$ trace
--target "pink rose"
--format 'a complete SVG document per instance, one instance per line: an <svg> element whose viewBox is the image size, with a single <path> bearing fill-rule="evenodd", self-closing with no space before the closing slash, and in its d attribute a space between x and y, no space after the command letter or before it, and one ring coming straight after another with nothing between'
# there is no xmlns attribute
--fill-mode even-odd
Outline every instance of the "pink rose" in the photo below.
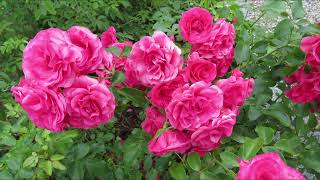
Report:
<svg viewBox="0 0 320 180"><path fill-rule="evenodd" d="M208 152L220 146L220 141L223 137L227 137L231 135L232 133L233 127L236 122L237 109L232 110L230 109L222 109L219 116L210 120L208 124L202 126L192 133L191 138L192 150L190 151L196 152L201 156L203 156Z"/></svg>
<svg viewBox="0 0 320 180"><path fill-rule="evenodd" d="M221 132L213 126L203 126L199 128L191 135L191 139L192 147L193 147L191 151L196 152L201 156L203 156L208 152L216 148L220 145L220 141L222 137Z"/></svg>
<svg viewBox="0 0 320 180"><path fill-rule="evenodd" d="M216 129L220 132L223 137L227 137L231 136L233 130L233 126L234 126L236 122L236 118L239 113L239 109L238 108L232 109L227 108L223 108L220 113L219 117L215 118L213 118L211 122L210 121L211 126L216 127Z"/></svg>
<svg viewBox="0 0 320 180"><path fill-rule="evenodd" d="M201 81L195 83L190 86L188 84L174 91L172 95L173 98L165 110L170 123L173 127L179 130L195 130L203 125L208 123L210 119L214 118L219 116L221 109L223 105L223 92L217 86L213 85Z"/></svg>
<svg viewBox="0 0 320 180"><path fill-rule="evenodd" d="M166 117L162 114L155 108L151 107L148 107L146 110L146 117L144 121L141 125L141 126L144 130L146 132L153 136L157 133L158 129L161 129L163 126L166 120Z"/></svg>
<svg viewBox="0 0 320 180"><path fill-rule="evenodd" d="M308 63L316 66L320 64L320 35L313 35L315 36L310 36L304 37L301 41L301 46L300 46L302 50L303 51L305 52L307 56L306 60Z"/></svg>
<svg viewBox="0 0 320 180"><path fill-rule="evenodd" d="M245 160L239 160L239 164L240 166L239 171L237 175L237 180L266 180L264 179L273 180L305 180L305 177L298 171L286 165L285 163L277 153L273 152L268 152L270 153L266 153L255 156L252 160L249 161Z"/></svg>
<svg viewBox="0 0 320 180"><path fill-rule="evenodd" d="M201 59L207 60L215 64L216 64L217 74L217 76L222 77L228 70L234 56L234 48L235 30L233 25L227 22L223 19L219 19L215 24L209 39L205 42L200 44L196 44L192 46L191 53L194 52L198 52Z"/></svg>
<svg viewBox="0 0 320 180"><path fill-rule="evenodd" d="M164 109L170 102L172 98L172 93L178 88L188 83L188 81L184 74L184 72L180 72L176 78L170 81L158 84L151 89L151 91L149 91L148 96L153 105L157 106L156 107Z"/></svg>
<svg viewBox="0 0 320 180"><path fill-rule="evenodd" d="M198 53L195 52L190 55L190 56L187 63L186 74L189 80L194 83L200 81L204 81L208 83L212 82L215 78L217 73L216 66L216 65L209 61L203 60L199 57Z"/></svg>
<svg viewBox="0 0 320 180"><path fill-rule="evenodd" d="M217 82L217 86L223 91L224 97L224 105L225 107L229 107L242 106L246 98L248 98L252 92L254 87L254 81L252 78L246 79L242 78L243 74L242 72L236 69L232 70L231 75L228 79L222 79Z"/></svg>
<svg viewBox="0 0 320 180"><path fill-rule="evenodd" d="M64 120L65 115L66 105L65 100L61 93L56 92L44 86L39 85L33 82L26 80L21 80L19 84L11 89L16 101L17 101L26 112L33 123L38 127L47 129L53 132L59 132L65 129L66 124Z"/></svg>
<svg viewBox="0 0 320 180"><path fill-rule="evenodd" d="M113 95L105 85L100 83L95 79L85 76L80 76L74 82L71 87L64 89L64 94L66 99L68 116L67 117L67 121L72 127L85 129L98 127L100 125L106 123L113 117L115 108L115 99Z"/></svg>
<svg viewBox="0 0 320 180"><path fill-rule="evenodd" d="M110 26L106 31L101 34L101 36L102 46L105 48L111 47L110 46L118 41L116 35L116 31L114 27L112 26Z"/></svg>
<svg viewBox="0 0 320 180"><path fill-rule="evenodd" d="M179 22L179 28L182 36L184 40L188 41L190 44L201 43L205 42L208 38L212 30L213 26L213 17L208 10L204 9L205 8L194 7L183 13L181 18Z"/></svg>
<svg viewBox="0 0 320 180"><path fill-rule="evenodd" d="M153 86L162 82L166 82L174 79L177 75L182 66L183 62L181 55L181 50L162 32L156 31L151 38L149 35L144 37L133 45L131 53L127 61L125 67L127 80L129 78L131 82L138 83L147 86Z"/></svg>
<svg viewBox="0 0 320 180"><path fill-rule="evenodd" d="M311 68L310 72L306 73L304 69L306 67L302 66L293 74L293 75L285 79L288 83L293 84L291 89L286 92L286 96L291 100L296 103L302 103L311 102L317 98L320 94L320 72L319 68L315 67Z"/></svg>
<svg viewBox="0 0 320 180"><path fill-rule="evenodd" d="M79 73L84 75L95 71L102 62L104 58L104 50L100 41L100 40L97 35L93 34L90 30L84 27L78 26L74 26L69 29L68 29L67 33L70 39L73 44L81 49L82 57L82 58L77 60L76 63Z"/></svg>
<svg viewBox="0 0 320 180"><path fill-rule="evenodd" d="M180 131L174 130L169 130L163 133L157 138L152 139L148 144L148 148L150 152L157 156L161 156L167 154L171 152L184 153L191 147L190 141L190 137L187 136L187 135Z"/></svg>
<svg viewBox="0 0 320 180"><path fill-rule="evenodd" d="M36 36L31 40L30 40L23 53L23 57L22 68L26 78L27 79L35 80L40 84L47 87L66 87L70 86L73 82L76 76L77 69L76 62L81 61L82 57L81 50L80 48L72 44L66 32L59 29L53 28L49 28L49 29L38 32Z"/></svg>

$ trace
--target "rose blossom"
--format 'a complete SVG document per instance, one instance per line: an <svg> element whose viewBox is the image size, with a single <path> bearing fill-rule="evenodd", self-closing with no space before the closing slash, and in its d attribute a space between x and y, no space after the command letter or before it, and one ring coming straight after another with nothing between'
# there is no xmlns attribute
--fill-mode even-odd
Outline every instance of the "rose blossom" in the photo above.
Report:
<svg viewBox="0 0 320 180"><path fill-rule="evenodd" d="M205 8L194 7L183 13L181 18L179 22L179 28L182 36L184 40L188 41L190 44L201 43L205 42L208 38L212 30L213 24L213 17L208 10L204 9Z"/></svg>
<svg viewBox="0 0 320 180"><path fill-rule="evenodd" d="M81 49L82 56L83 58L77 60L76 63L79 73L84 75L95 71L101 63L103 60L105 53L104 55L104 50L100 41L100 40L97 35L93 34L90 30L84 27L78 26L74 26L70 28L69 28L67 32L68 35L70 39L73 44Z"/></svg>
<svg viewBox="0 0 320 180"><path fill-rule="evenodd" d="M311 64L315 66L319 65L320 63L320 35L313 35L315 36L310 36L304 37L301 41L301 46L300 46L302 50L303 51L305 52L307 57L306 58L307 63Z"/></svg>
<svg viewBox="0 0 320 180"><path fill-rule="evenodd" d="M192 45L191 52L198 52L201 59L207 60L215 64L216 64L217 74L217 76L222 77L228 70L230 65L231 65L234 54L234 48L235 30L233 25L227 22L223 19L219 19L214 26L209 38L206 42L199 44Z"/></svg>
<svg viewBox="0 0 320 180"><path fill-rule="evenodd" d="M31 120L36 126L40 128L44 128L54 132L58 132L62 131L65 127L65 123L64 121L66 106L65 100L61 93L56 92L48 88L27 80L21 80L19 84L11 89L16 101L17 101L26 112Z"/></svg>
<svg viewBox="0 0 320 180"><path fill-rule="evenodd" d="M71 87L64 89L64 94L66 99L67 105L67 111L68 115L67 117L67 121L72 127L79 128L83 128L87 129L90 128L94 128L100 125L109 121L113 116L115 108L115 99L113 95L104 84L99 83L97 80L86 76L80 76L74 82Z"/></svg>
<svg viewBox="0 0 320 180"><path fill-rule="evenodd" d="M150 152L151 152L157 156L161 156L167 154L171 152L184 153L191 147L190 141L190 137L187 136L187 135L180 131L174 130L169 130L163 133L157 138L152 139L148 144L148 148Z"/></svg>
<svg viewBox="0 0 320 180"><path fill-rule="evenodd" d="M156 108L151 107L147 107L149 108L146 108L146 117L144 121L141 125L142 128L148 133L153 136L157 133L158 129L162 128L166 120L165 116L159 112Z"/></svg>
<svg viewBox="0 0 320 180"><path fill-rule="evenodd" d="M223 92L217 86L213 85L201 81L195 83L190 86L188 84L174 91L172 95L173 98L165 110L170 123L173 127L179 130L183 130L185 129L190 130L194 130L209 122L210 119L214 118L219 116L221 109L223 105Z"/></svg>
<svg viewBox="0 0 320 180"><path fill-rule="evenodd" d="M156 107L164 109L170 102L172 98L172 94L177 88L181 87L187 83L189 82L185 76L183 71L181 71L176 78L170 81L158 84L151 89L151 91L149 91L148 96L153 105L157 106Z"/></svg>
<svg viewBox="0 0 320 180"><path fill-rule="evenodd" d="M215 79L217 73L216 69L216 65L209 61L203 60L199 57L198 53L195 52L190 55L190 56L187 63L186 74L189 80L194 83L200 81L204 81L208 83L209 83Z"/></svg>
<svg viewBox="0 0 320 180"><path fill-rule="evenodd" d="M191 143L193 147L192 147L191 151L196 152L201 156L203 156L208 152L216 148L220 145L220 141L223 137L227 137L231 135L232 133L233 127L236 122L236 110L226 109L222 109L220 114L219 117L214 118L207 124L203 126L202 126L192 133L191 138Z"/></svg>
<svg viewBox="0 0 320 180"><path fill-rule="evenodd" d="M223 91L224 95L224 105L225 107L229 107L242 106L246 98L248 98L253 90L254 86L254 81L252 78L246 79L242 78L243 74L242 72L236 69L232 70L231 75L228 79L222 79L217 82L217 86Z"/></svg>
<svg viewBox="0 0 320 180"><path fill-rule="evenodd" d="M110 46L118 41L116 35L116 31L114 27L112 26L110 26L106 31L101 34L101 38L102 46L105 48L110 47Z"/></svg>
<svg viewBox="0 0 320 180"><path fill-rule="evenodd" d="M130 82L137 83L147 86L153 86L162 82L166 82L174 79L177 75L182 66L183 62L181 55L181 50L162 32L156 31L151 38L149 35L144 37L133 45L131 53L125 65L126 77Z"/></svg>
<svg viewBox="0 0 320 180"><path fill-rule="evenodd" d="M305 71L306 66L301 66L294 74L286 78L285 79L287 83L292 84L293 84L291 89L286 92L286 96L291 100L296 103L302 103L311 102L317 98L320 94L320 71L318 67L311 67L311 68L307 74Z"/></svg>
<svg viewBox="0 0 320 180"><path fill-rule="evenodd" d="M44 86L55 87L67 87L71 85L76 77L76 73L77 69L76 64L77 61L81 61L82 57L81 50L76 46L72 44L66 32L59 29L53 28L48 28L50 29L43 30L37 33L37 35L31 40L30 40L23 53L23 57L22 68L26 79L36 80L40 84Z"/></svg>
<svg viewBox="0 0 320 180"><path fill-rule="evenodd" d="M236 179L239 180L266 180L264 179L273 180L278 180L282 179L285 180L305 180L305 177L298 171L286 165L285 163L277 153L273 152L268 152L270 153L266 153L255 156L252 160L249 161L245 160L239 160L239 164L240 166L238 174Z"/></svg>

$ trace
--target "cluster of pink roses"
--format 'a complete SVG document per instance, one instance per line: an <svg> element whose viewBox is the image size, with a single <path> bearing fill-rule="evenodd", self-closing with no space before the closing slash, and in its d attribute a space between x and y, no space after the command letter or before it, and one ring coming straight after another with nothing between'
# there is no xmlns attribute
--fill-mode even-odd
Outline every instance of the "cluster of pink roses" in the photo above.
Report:
<svg viewBox="0 0 320 180"><path fill-rule="evenodd" d="M113 42L103 44L98 37L85 27L74 26L65 31L55 28L40 31L28 44L24 50L23 55L23 71L26 79L21 80L18 86L11 88L16 100L28 114L30 118L37 127L44 128L57 133L67 127L82 128L94 128L103 123L105 123L113 117L115 106L115 99L113 95L109 90L104 82L92 78L86 75L104 69L109 69L113 64L112 55L103 49L108 45L113 44Z"/></svg>
<svg viewBox="0 0 320 180"><path fill-rule="evenodd" d="M186 63L186 67L183 67L184 62L181 56L181 50L175 45L171 39L161 32L155 32L152 37L146 36L133 45L131 53L125 66L127 82L132 85L142 85L152 87L148 95L153 106L146 108L146 118L141 127L154 138L148 144L149 151L156 155L160 156L174 151L180 153L196 152L202 155L218 147L221 139L231 135L240 107L250 95L253 89L254 83L254 79L243 79L243 73L236 69L232 70L231 76L226 79L220 79L212 83L218 77L222 77L228 70L234 54L234 41L235 35L234 26L223 19L218 20L213 26L213 18L207 10L195 7L182 14L179 26L183 38L189 42L192 46L188 59ZM158 130L166 127L166 131L157 136Z"/></svg>
<svg viewBox="0 0 320 180"><path fill-rule="evenodd" d="M297 103L309 103L313 101L320 102L320 67L319 69L320 61L320 35L315 35L313 36L309 36L302 39L301 44L301 48L304 53L305 51L306 57L305 62L294 74L290 76L285 78L285 79L288 84L292 84L292 88L286 92L286 96L294 102ZM320 109L320 106L317 108Z"/></svg>

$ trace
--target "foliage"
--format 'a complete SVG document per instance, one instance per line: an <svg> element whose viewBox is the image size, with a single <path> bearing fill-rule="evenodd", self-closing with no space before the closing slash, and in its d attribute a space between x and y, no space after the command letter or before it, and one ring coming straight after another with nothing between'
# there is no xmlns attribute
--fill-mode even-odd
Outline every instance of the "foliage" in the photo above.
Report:
<svg viewBox="0 0 320 180"><path fill-rule="evenodd" d="M257 21L248 20L243 12L249 4L238 4L236 0L220 1L195 0L181 1L157 0L153 1L115 0L108 1L92 0L88 1L66 0L59 1L53 0L36 1L22 0L12 1L6 0L0 2L0 82L0 179L39 179L51 177L58 179L93 179L99 177L106 179L157 179L158 175L163 179L233 179L238 171L237 158L249 159L262 152L277 151L287 163L305 174L308 179L315 179L320 176L319 118L317 113L311 113L308 105L295 104L288 100L283 94L288 88L283 78L295 71L303 61L304 55L299 48L301 37L320 33L320 28L304 19L304 12L301 0L283 1L267 0L262 9L262 16L272 21L277 17L283 18L272 31L256 25ZM113 84L111 88L115 94L117 101L116 116L111 122L96 129L80 131L71 129L58 134L35 128L22 110L14 101L10 93L10 87L18 83L21 73L21 63L22 51L27 42L37 31L50 27L57 27L65 29L73 25L85 25L98 34L102 32L110 25L116 26L120 40L138 40L142 35L150 34L155 30L161 30L176 37L176 43L184 53L189 52L189 45L182 42L177 25L181 12L192 6L199 6L206 8L218 18L223 17L230 21L236 19L236 54L232 66L240 68L249 77L255 77L255 89L252 96L241 110L231 138L225 139L220 147L203 157L193 154L183 156L172 154L161 157L156 157L148 153L147 146L150 137L139 128L141 122L144 118L144 109L148 105L144 91L127 88L117 91L114 85L123 81L123 74L115 72L113 76ZM293 12L287 12L286 6L290 6Z"/></svg>

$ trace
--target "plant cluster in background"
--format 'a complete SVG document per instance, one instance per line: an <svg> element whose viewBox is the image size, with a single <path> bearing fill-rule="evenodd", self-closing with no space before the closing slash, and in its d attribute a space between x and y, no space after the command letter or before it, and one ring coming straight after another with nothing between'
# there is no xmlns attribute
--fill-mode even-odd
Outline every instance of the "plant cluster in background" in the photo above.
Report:
<svg viewBox="0 0 320 180"><path fill-rule="evenodd" d="M240 165L240 170L255 163L255 155L275 151L285 163L279 161L279 167L291 167L297 169L308 179L316 179L320 172L319 125L316 104L296 104L286 98L283 93L291 88L283 79L298 69L304 62L306 53L299 48L302 37L320 34L320 28L304 19L304 12L300 0L277 1L267 0L262 9L261 17L271 21L275 18L283 17L274 30L256 25L259 19L252 21L247 19L246 8L250 5L248 2L232 0L224 1L191 0L185 1L165 1L161 0L147 1L116 0L107 2L95 0L85 2L71 1L4 1L0 2L0 81L0 130L0 179L38 179L51 177L58 179L92 179L98 177L102 179L156 179L160 177L164 179L233 179L239 171L238 157L246 161L245 166ZM17 85L22 74L22 52L28 41L40 30L56 27L66 30L75 25L86 26L94 33L100 35L111 25L117 29L118 40L104 45L112 55L113 62L120 59L125 61L131 50L129 41L138 41L142 36L151 35L156 29L166 33L180 49L185 60L190 50L190 44L183 42L179 32L178 24L181 13L194 6L205 8L217 19L224 18L235 25L235 56L230 68L239 68L246 76L255 78L255 87L252 95L241 108L231 137L222 140L219 147L200 158L197 154L179 155L172 153L159 157L154 156L148 152L147 144L152 138L141 129L140 125L148 112L147 108L148 104L146 89L138 88L120 87L125 83L122 63L113 71L94 72L108 84L116 100L115 116L106 124L91 130L68 129L58 134L35 128L22 109L14 100L10 91L11 87ZM284 4L291 7L292 13L286 11ZM114 33L111 27L104 36ZM310 113L310 108L316 111Z"/></svg>

